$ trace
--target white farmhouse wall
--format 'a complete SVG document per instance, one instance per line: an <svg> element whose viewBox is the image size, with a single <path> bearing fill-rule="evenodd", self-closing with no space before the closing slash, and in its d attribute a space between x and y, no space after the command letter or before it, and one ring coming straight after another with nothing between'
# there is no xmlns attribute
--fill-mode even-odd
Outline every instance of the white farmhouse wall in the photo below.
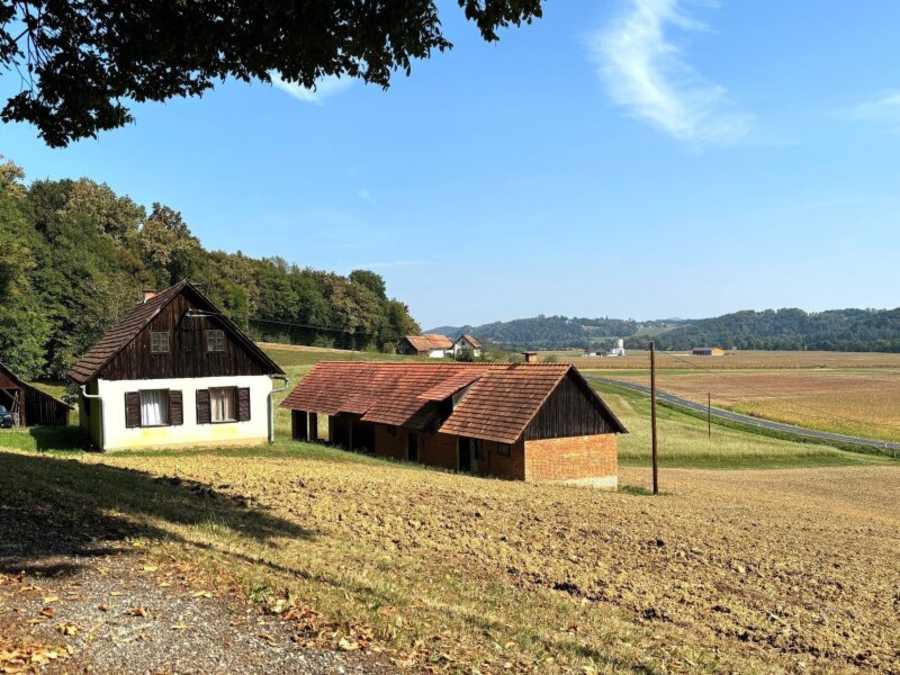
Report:
<svg viewBox="0 0 900 675"><path fill-rule="evenodd" d="M207 445L263 442L268 439L269 421L269 395L273 387L272 380L266 375L258 376L236 376L135 380L97 380L98 392L102 399L103 450L135 448ZM157 389L181 390L183 399L183 425L127 429L125 419L125 393L130 392ZM250 388L250 420L242 422L231 422L208 424L197 424L195 391L215 387ZM99 444L99 438L93 434L95 444Z"/></svg>
<svg viewBox="0 0 900 675"><path fill-rule="evenodd" d="M428 355L431 358L444 358L447 354L446 350L440 349L432 349Z"/></svg>

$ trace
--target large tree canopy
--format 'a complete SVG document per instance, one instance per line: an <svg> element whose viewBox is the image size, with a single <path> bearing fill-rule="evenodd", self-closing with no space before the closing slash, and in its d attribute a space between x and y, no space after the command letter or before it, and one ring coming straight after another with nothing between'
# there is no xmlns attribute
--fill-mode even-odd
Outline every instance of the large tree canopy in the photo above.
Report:
<svg viewBox="0 0 900 675"><path fill-rule="evenodd" d="M426 59L434 49L442 51L452 46L443 34L435 0L144 0L136 3L125 0L0 0L0 66L22 81L21 91L7 100L2 112L3 121L31 121L48 144L56 147L132 121L127 101L163 101L176 96L200 95L224 78L270 81L271 73L310 88L325 75L355 77L387 88L394 71L410 72L412 59ZM541 0L456 0L487 41L497 40L499 29L541 17Z"/></svg>

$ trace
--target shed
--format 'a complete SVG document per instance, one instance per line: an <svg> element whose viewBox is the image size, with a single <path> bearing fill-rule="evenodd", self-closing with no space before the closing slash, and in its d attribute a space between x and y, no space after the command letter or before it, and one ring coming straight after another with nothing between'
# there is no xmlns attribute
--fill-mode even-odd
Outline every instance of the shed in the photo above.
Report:
<svg viewBox="0 0 900 675"><path fill-rule="evenodd" d="M299 440L317 440L320 415L328 415L328 440L345 448L467 472L530 481L584 482L611 488L617 484L617 435L628 431L575 367L567 364L504 364L319 362L280 405L292 411L293 436Z"/></svg>
<svg viewBox="0 0 900 675"><path fill-rule="evenodd" d="M421 335L410 335L404 336L399 340L398 347L398 353L411 355L428 356L432 358L443 358L452 350L454 343L448 337L438 334L425 334Z"/></svg>
<svg viewBox="0 0 900 675"><path fill-rule="evenodd" d="M4 405L13 415L18 426L52 425L66 425L71 407L62 401L44 392L19 378L8 366L0 362L0 404Z"/></svg>

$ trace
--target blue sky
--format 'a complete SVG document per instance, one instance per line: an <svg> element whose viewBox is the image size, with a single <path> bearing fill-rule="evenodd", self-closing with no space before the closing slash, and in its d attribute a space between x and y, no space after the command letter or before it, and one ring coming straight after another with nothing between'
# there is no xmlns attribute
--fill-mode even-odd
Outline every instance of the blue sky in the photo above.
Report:
<svg viewBox="0 0 900 675"><path fill-rule="evenodd" d="M258 256L279 255L294 263L345 273L362 266L383 274L391 294L407 302L423 326L470 323L544 314L646 318L710 316L740 309L795 306L811 309L900 306L900 51L896 46L900 2L810 0L785 3L685 0L548 1L543 19L486 45L452 2L441 3L445 28L457 48L414 65L411 78L399 74L388 92L356 82L324 82L317 94L285 86L228 82L203 98L137 106L135 124L62 150L47 149L28 125L0 125L0 152L24 166L30 178L89 176L145 204L158 200L179 210L206 246ZM0 94L17 85L10 76L2 77Z"/></svg>

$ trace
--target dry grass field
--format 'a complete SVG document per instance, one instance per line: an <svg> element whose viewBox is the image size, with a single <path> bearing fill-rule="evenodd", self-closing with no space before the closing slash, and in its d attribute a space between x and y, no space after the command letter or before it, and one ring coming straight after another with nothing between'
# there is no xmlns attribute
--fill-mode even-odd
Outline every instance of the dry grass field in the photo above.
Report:
<svg viewBox="0 0 900 675"><path fill-rule="evenodd" d="M657 380L659 388L698 402L707 403L707 393L711 394L713 405L773 420L835 432L900 442L900 369L882 368L861 369L692 371L659 371ZM649 374L625 373L611 376L626 381L649 384Z"/></svg>
<svg viewBox="0 0 900 675"><path fill-rule="evenodd" d="M646 469L624 469L622 479L631 488L614 495L583 488L540 486L475 478L374 460L314 446L293 444L263 449L87 455L75 460L16 452L0 452L0 487L7 512L23 512L40 502L82 536L99 517L130 534L128 542L148 555L139 569L182 574L189 568L195 584L216 593L235 586L258 605L295 623L300 641L374 650L416 670L583 672L888 672L896 663L898 638L896 561L900 543L900 470L897 465L758 471L664 470L662 497L645 497Z"/></svg>
<svg viewBox="0 0 900 675"><path fill-rule="evenodd" d="M610 389L604 396L632 433L621 438L620 492L483 479L374 459L322 446L285 441L261 448L127 452L102 455L69 450L23 432L1 433L0 474L0 538L13 549L30 549L34 566L66 571L51 554L60 541L76 550L75 564L85 565L126 548L141 554L132 565L151 582L190 584L189 597L236 598L288 623L299 645L362 652L410 671L469 672L891 672L897 663L900 535L900 465L896 461L716 427L711 441L701 420L667 409L660 410L662 496L647 496L648 402L640 396ZM54 645L82 638L67 637L66 598L55 598L55 614L11 614L0 592L0 612L27 633L36 623L59 622ZM0 588L14 570L0 547ZM276 421L278 438L288 438L289 417L280 410ZM303 361L285 363L293 382L310 366ZM38 535L32 543L17 540L31 524ZM190 640L189 632L174 632L168 640ZM111 604L119 598L98 598L94 606ZM79 637L92 627L77 625Z"/></svg>
<svg viewBox="0 0 900 675"><path fill-rule="evenodd" d="M681 352L658 352L658 367L679 369L688 368L719 369L805 369L828 368L900 368L900 353L800 351L734 351L718 357L700 357ZM649 368L649 352L629 350L625 358L586 358L580 350L540 352L540 358L551 358L563 362L571 362L583 369L622 370L645 369Z"/></svg>

